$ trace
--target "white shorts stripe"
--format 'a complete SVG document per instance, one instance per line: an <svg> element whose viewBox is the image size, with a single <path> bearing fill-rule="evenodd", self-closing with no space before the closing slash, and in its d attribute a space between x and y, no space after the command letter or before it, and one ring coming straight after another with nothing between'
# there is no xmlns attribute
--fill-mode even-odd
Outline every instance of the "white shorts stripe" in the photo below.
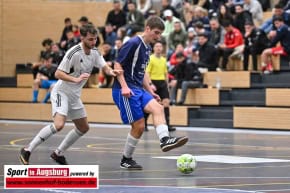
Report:
<svg viewBox="0 0 290 193"><path fill-rule="evenodd" d="M132 123L134 121L132 113L130 107L129 103L128 98L123 96L124 106L125 106L126 114L128 118L129 123Z"/></svg>

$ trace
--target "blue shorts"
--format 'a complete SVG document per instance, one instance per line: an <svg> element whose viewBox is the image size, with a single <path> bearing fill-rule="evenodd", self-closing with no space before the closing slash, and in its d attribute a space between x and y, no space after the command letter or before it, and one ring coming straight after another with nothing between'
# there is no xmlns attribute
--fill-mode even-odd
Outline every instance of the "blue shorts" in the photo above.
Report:
<svg viewBox="0 0 290 193"><path fill-rule="evenodd" d="M134 88L133 90L131 87L132 92L135 94L128 98L127 98L121 95L121 89L113 89L112 92L112 96L115 103L118 107L120 111L120 115L122 120L124 124L130 124L144 117L143 109L153 98L153 96L143 89L138 89Z"/></svg>
<svg viewBox="0 0 290 193"><path fill-rule="evenodd" d="M41 84L40 87L42 88L49 89L51 86L52 85L56 83L58 81L56 80L41 80Z"/></svg>

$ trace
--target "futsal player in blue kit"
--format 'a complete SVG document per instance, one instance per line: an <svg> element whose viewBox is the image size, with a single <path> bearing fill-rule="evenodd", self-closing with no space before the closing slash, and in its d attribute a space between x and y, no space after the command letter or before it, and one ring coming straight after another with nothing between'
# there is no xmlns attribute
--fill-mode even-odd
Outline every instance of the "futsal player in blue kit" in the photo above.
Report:
<svg viewBox="0 0 290 193"><path fill-rule="evenodd" d="M134 170L142 170L142 166L137 163L132 157L139 140L143 133L145 125L144 112L152 114L154 127L160 140L160 146L162 151L165 152L183 145L188 141L188 137L171 137L169 134L165 119L163 106L159 103L160 97L156 94L155 94L150 85L150 78L145 72L146 67L149 62L149 58L151 50L150 43L154 43L160 39L162 31L164 30L164 22L159 17L153 16L147 20L143 34L140 36L136 36L130 39L122 46L120 50L114 66L115 70L119 70L121 73L115 79L112 90L113 99L120 111L120 113L123 123L131 125L131 129L128 134L124 149L123 156L121 160L120 167L125 169Z"/></svg>

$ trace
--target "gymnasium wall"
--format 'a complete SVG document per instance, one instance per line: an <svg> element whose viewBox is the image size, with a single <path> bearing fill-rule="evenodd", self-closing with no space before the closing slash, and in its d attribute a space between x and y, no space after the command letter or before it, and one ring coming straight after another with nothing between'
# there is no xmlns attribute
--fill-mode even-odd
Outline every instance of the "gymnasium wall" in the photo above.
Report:
<svg viewBox="0 0 290 193"><path fill-rule="evenodd" d="M15 63L22 63L37 61L39 53L42 48L41 42L45 38L49 37L58 42L64 26L64 17L71 17L74 24L78 24L78 19L85 14L95 25L100 26L104 24L107 13L112 7L112 3L108 2L82 1L43 0L0 0L0 77L9 76L15 76Z"/></svg>

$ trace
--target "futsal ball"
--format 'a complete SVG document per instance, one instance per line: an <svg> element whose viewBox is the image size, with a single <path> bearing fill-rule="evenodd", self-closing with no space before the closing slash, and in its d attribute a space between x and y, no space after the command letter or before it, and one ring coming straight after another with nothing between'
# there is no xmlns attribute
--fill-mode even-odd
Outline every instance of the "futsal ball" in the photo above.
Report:
<svg viewBox="0 0 290 193"><path fill-rule="evenodd" d="M196 160L194 156L190 154L182 154L182 155L178 157L177 162L177 168L181 173L188 174L192 173L195 170L196 166Z"/></svg>

